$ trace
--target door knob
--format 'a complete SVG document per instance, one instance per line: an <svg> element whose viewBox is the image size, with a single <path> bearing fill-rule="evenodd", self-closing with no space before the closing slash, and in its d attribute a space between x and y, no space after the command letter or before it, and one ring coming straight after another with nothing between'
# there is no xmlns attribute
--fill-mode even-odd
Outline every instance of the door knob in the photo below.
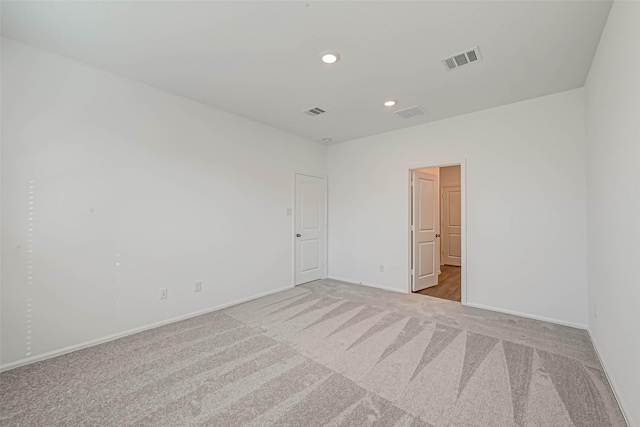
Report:
<svg viewBox="0 0 640 427"><path fill-rule="evenodd" d="M439 238L440 236L440 234L436 234L436 236L434 237Z"/></svg>
<svg viewBox="0 0 640 427"><path fill-rule="evenodd" d="M301 234L296 234L296 237L301 237Z"/></svg>

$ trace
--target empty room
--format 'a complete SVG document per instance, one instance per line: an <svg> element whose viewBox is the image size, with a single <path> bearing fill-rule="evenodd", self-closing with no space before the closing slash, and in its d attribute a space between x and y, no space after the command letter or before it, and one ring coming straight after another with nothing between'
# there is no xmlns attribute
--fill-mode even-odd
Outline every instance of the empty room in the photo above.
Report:
<svg viewBox="0 0 640 427"><path fill-rule="evenodd" d="M1 1L0 100L1 137L0 420L1 426L489 426L640 427L640 88L640 2L632 1L50 1Z"/></svg>

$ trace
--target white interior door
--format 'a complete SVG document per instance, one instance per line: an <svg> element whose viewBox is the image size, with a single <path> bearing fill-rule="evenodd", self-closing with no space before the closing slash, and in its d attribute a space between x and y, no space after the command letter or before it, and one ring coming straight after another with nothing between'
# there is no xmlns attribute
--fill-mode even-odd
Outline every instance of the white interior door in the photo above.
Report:
<svg viewBox="0 0 640 427"><path fill-rule="evenodd" d="M442 191L442 200L443 204L442 213L442 240L443 263L448 265L461 266L461 187L445 187Z"/></svg>
<svg viewBox="0 0 640 427"><path fill-rule="evenodd" d="M414 171L412 183L412 286L414 291L437 285L440 262L440 256L438 244L440 219L439 196L439 184L437 175L422 172Z"/></svg>
<svg viewBox="0 0 640 427"><path fill-rule="evenodd" d="M325 178L296 174L295 179L295 225L294 229L296 234L295 241L295 284L297 285L320 279L325 276L326 239Z"/></svg>

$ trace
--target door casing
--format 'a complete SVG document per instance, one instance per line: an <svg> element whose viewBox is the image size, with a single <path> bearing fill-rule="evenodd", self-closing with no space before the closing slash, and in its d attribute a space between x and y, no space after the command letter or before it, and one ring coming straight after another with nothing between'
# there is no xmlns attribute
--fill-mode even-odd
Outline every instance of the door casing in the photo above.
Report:
<svg viewBox="0 0 640 427"><path fill-rule="evenodd" d="M408 166L407 185L407 213L406 217L407 243L408 250L406 292L411 294L412 290L412 279L411 275L412 261L412 238L411 221L412 211L411 207L412 199L412 191L411 184L413 171L423 169L436 168L452 166L460 166L461 210L461 303L467 306L467 227L466 178L466 159L455 160L440 162L426 162Z"/></svg>
<svg viewBox="0 0 640 427"><path fill-rule="evenodd" d="M291 218L292 266L291 287L296 287L296 268L297 264L296 251L296 220L297 216L296 205L296 176L301 175L322 179L324 182L324 207L322 220L324 221L324 262L322 278L326 278L328 274L328 197L328 180L326 176L310 172L301 171L295 170L292 175Z"/></svg>

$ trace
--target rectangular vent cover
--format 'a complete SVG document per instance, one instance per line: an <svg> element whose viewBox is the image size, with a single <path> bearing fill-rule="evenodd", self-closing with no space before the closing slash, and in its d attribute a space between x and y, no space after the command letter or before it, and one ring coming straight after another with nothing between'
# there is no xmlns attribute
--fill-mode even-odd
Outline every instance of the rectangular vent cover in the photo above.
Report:
<svg viewBox="0 0 640 427"><path fill-rule="evenodd" d="M326 111L318 107L314 107L310 109L305 111L304 113L311 116L317 116L322 114Z"/></svg>
<svg viewBox="0 0 640 427"><path fill-rule="evenodd" d="M441 61L447 70L450 71L458 68L475 62L479 62L481 59L479 48L477 47L472 48L460 53L441 59Z"/></svg>
<svg viewBox="0 0 640 427"><path fill-rule="evenodd" d="M404 109L396 111L394 113L406 119L416 116L425 114L425 111L418 105Z"/></svg>

